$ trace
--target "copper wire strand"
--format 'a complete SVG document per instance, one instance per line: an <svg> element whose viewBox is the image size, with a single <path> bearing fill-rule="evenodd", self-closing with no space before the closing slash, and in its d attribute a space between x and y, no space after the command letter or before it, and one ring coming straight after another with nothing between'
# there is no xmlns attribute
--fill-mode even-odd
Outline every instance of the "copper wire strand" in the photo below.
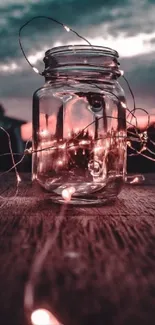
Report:
<svg viewBox="0 0 155 325"><path fill-rule="evenodd" d="M13 165L15 170L16 180L16 191L13 197L14 199L17 196L18 192L20 177L18 172L16 166L13 153L12 149L11 140L9 133L2 127L0 127L1 130L7 135L8 139L8 141L10 153L12 160ZM0 206L0 209L4 207L6 205L7 201L3 202ZM0 199L4 199L5 198L1 195L0 194ZM3 193L5 192L4 190ZM9 199L10 201L10 198Z"/></svg>
<svg viewBox="0 0 155 325"><path fill-rule="evenodd" d="M131 115L133 111L135 112L134 113L139 110L147 114L148 118L148 122L147 124L146 131L149 127L150 125L150 115L145 109L141 108L136 108L135 110L130 111ZM136 118L137 118L137 117L136 116Z"/></svg>
<svg viewBox="0 0 155 325"><path fill-rule="evenodd" d="M11 155L10 153L3 153L5 154L0 154L0 157ZM13 156L19 156L23 155L23 153L13 153Z"/></svg>
<svg viewBox="0 0 155 325"><path fill-rule="evenodd" d="M14 196L12 197L7 198L1 195L3 194L10 188L8 187L1 192L0 195L0 199L5 200L0 206L0 210L1 209L9 202L7 201L10 201L16 198L18 194L19 186L20 181L21 181L19 174L16 167L22 162L25 157L25 153L24 153L21 159L16 163L15 162L13 158L13 166L8 170L0 174L0 177L7 174L14 169L15 169L16 172L17 170L16 177L16 190ZM14 154L12 151L12 145L10 148L10 154L12 158ZM26 143L25 148L26 148L30 140L29 139ZM4 128L3 130L4 132L8 133ZM10 135L9 138L10 140Z"/></svg>
<svg viewBox="0 0 155 325"><path fill-rule="evenodd" d="M129 82L125 76L123 75L122 77L125 81L126 82L132 97L133 101L133 108L134 106L133 110L135 113L136 107L136 103L134 94L129 83Z"/></svg>
<svg viewBox="0 0 155 325"><path fill-rule="evenodd" d="M16 176L17 180L19 176L16 166L13 153L12 149L11 140L9 133L2 127L0 127L1 130L7 135L8 139L9 148L12 161L12 162L15 167L14 166Z"/></svg>
<svg viewBox="0 0 155 325"><path fill-rule="evenodd" d="M51 149L55 149L56 148L55 146L51 146L44 148L36 150L32 150L32 148L28 149L27 150L27 145L30 140L28 140L26 144L24 152L24 156L21 159L17 164L19 164L24 158L27 154L31 154L44 151ZM142 144L143 144L143 142L140 137L140 134L136 133L136 135L139 137L135 137L135 135L133 132L129 131L127 132L134 136L115 136L115 138L123 138L127 140L127 141L131 141L138 142ZM87 128L95 123L95 121L94 121L90 123L73 137L72 140L76 140ZM107 118L115 119L116 120L121 119L123 118L114 117L107 115ZM136 130L134 131L137 131L136 127L131 123L127 121L127 125L128 124ZM73 146L73 147L76 145L71 145L71 146L67 146L67 149L71 148ZM12 168L5 172L6 173L13 169L15 167L12 167ZM3 154L0 156L6 155L10 155L10 153L6 153L8 154ZM98 138L95 140L99 140L104 138ZM70 139L66 142L67 145L70 140ZM105 137L105 139L110 138L110 135L109 137ZM103 118L103 116L99 118L99 120ZM0 175L1 176L5 173L1 174ZM15 154L17 153L12 153ZM20 153L19 155L21 155Z"/></svg>
<svg viewBox="0 0 155 325"><path fill-rule="evenodd" d="M155 162L155 158L148 157L148 156L144 154L140 151L140 152L136 149L134 147L130 146L130 150L131 149L137 153L133 154L129 154L128 156L136 156L140 155L148 159L149 160L153 161L154 162Z"/></svg>
<svg viewBox="0 0 155 325"><path fill-rule="evenodd" d="M32 18L21 26L19 30L18 38L19 42L19 45L22 52L27 62L34 71L36 66L32 65L27 56L25 53L22 43L21 39L21 35L22 31L28 24L37 19L46 19L58 24L58 25L62 26L67 32L67 28L66 30L67 27L69 32L70 31L81 39L88 43L88 45L92 46L90 42L84 37L79 34L79 33L75 31L71 28L67 26L59 21L51 17L42 15L40 16L36 16ZM42 76L43 76L43 72L39 72L38 70L38 74Z"/></svg>
<svg viewBox="0 0 155 325"><path fill-rule="evenodd" d="M27 149L28 144L30 141L30 139L28 139L26 143L24 152L22 158L16 163L14 163L12 167L8 170L4 172L0 173L0 177L8 173L14 169L16 169L16 168L24 159L26 155L26 152L25 152Z"/></svg>
<svg viewBox="0 0 155 325"><path fill-rule="evenodd" d="M72 141L77 139L87 128L95 123L95 121L94 121L90 123L78 133L77 133L75 137L72 138ZM53 146L50 146L48 147L36 150L33 150L29 153L35 153L48 150L50 149L54 149L57 147ZM116 136L116 138L123 138L129 140L131 140L131 138L126 136ZM107 118L116 119L114 120L123 119L121 118L109 116L107 114ZM136 141L142 143L143 145L143 141L142 140L138 141L137 138L132 138L132 141ZM131 126L136 130L135 126L132 123L128 122L127 123ZM67 149L68 149L73 146L74 146L73 144L72 146L68 146ZM97 119L99 120L103 118L103 116L99 118ZM70 139L65 143L67 144L70 140ZM110 137L111 136L107 137L104 139L110 138ZM97 140L101 139L99 138L95 139Z"/></svg>
<svg viewBox="0 0 155 325"><path fill-rule="evenodd" d="M9 133L2 127L0 127L1 130L7 135L8 139L9 148L12 161L15 171L16 179L16 191L14 197L14 198L16 197L18 193L19 181L20 177L18 172L16 166L13 153L12 149L11 140ZM6 202L3 202L3 204L1 204L0 209L8 202L4 201ZM5 198L0 195L0 199L4 199ZM2 193L2 195L5 191L5 190Z"/></svg>
<svg viewBox="0 0 155 325"><path fill-rule="evenodd" d="M155 142L153 140L149 139L149 140L155 147Z"/></svg>

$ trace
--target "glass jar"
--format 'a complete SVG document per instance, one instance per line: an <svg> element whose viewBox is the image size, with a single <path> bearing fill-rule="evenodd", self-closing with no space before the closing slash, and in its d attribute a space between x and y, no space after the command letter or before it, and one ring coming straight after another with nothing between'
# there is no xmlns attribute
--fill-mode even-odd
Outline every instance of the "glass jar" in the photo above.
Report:
<svg viewBox="0 0 155 325"><path fill-rule="evenodd" d="M119 83L118 78L121 74L119 68L118 53L112 49L96 46L74 45L76 46L66 46L54 48L46 52L44 60L45 64L44 77L45 75L45 82L44 86L37 90L33 96L33 161L32 178L38 182L47 192L53 201L62 203L66 201L71 204L103 204L109 201L115 200L122 187L125 178L126 170L126 102L124 92Z"/></svg>

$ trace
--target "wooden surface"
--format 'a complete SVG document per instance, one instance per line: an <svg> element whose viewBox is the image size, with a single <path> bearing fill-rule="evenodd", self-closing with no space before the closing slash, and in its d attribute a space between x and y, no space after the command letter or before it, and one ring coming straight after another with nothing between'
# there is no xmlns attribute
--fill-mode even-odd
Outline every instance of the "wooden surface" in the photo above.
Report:
<svg viewBox="0 0 155 325"><path fill-rule="evenodd" d="M1 179L0 194L5 195L6 199L0 201L1 206L0 211L0 324L7 325L27 325L24 312L24 289L34 257L42 248L49 235L53 236L55 232L59 230L51 251L45 260L44 269L44 301L48 308L52 308L63 324L68 325L92 325L111 324L122 325L145 324L155 325L155 175L147 175L145 184L138 186L125 186L114 206L107 206L100 208L69 208L63 209L57 205L53 205L40 188L33 188L27 175L22 175L22 182L17 197L13 199L15 189L13 179L10 175ZM39 295L38 300L43 299Z"/></svg>

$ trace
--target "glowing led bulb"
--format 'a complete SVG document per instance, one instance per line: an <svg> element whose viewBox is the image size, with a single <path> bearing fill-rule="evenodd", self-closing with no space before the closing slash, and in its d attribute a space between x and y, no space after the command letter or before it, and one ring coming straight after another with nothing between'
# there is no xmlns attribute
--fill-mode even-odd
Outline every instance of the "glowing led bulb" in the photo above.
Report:
<svg viewBox="0 0 155 325"><path fill-rule="evenodd" d="M44 309L37 309L39 310L35 310L31 315L31 321L33 325L60 325L60 323L58 321L48 310Z"/></svg>
<svg viewBox="0 0 155 325"><path fill-rule="evenodd" d="M70 30L71 29L67 26L64 26L65 29L68 33Z"/></svg>
<svg viewBox="0 0 155 325"><path fill-rule="evenodd" d="M39 70L35 67L33 67L34 72L38 74L39 74Z"/></svg>
<svg viewBox="0 0 155 325"><path fill-rule="evenodd" d="M41 136L44 137L48 136L49 134L48 130L46 128L44 131L43 129L40 133Z"/></svg>
<svg viewBox="0 0 155 325"><path fill-rule="evenodd" d="M125 103L123 102L121 102L122 107L126 109L127 107Z"/></svg>
<svg viewBox="0 0 155 325"><path fill-rule="evenodd" d="M72 196L75 192L75 188L74 187L70 187L65 189L62 191L62 196L65 201L68 202L70 201Z"/></svg>
<svg viewBox="0 0 155 325"><path fill-rule="evenodd" d="M57 163L58 166L63 166L63 160L58 160Z"/></svg>
<svg viewBox="0 0 155 325"><path fill-rule="evenodd" d="M145 181L145 177L142 175L134 175L132 176L127 176L125 181L130 184L139 184L144 182Z"/></svg>
<svg viewBox="0 0 155 325"><path fill-rule="evenodd" d="M129 141L127 141L127 146L131 147L131 142Z"/></svg>
<svg viewBox="0 0 155 325"><path fill-rule="evenodd" d="M141 148L140 153L147 150L147 149L146 145L143 145L142 150Z"/></svg>
<svg viewBox="0 0 155 325"><path fill-rule="evenodd" d="M17 175L17 179L18 185L21 181L21 179L18 173Z"/></svg>
<svg viewBox="0 0 155 325"><path fill-rule="evenodd" d="M122 77L124 75L124 71L123 70L119 70Z"/></svg>

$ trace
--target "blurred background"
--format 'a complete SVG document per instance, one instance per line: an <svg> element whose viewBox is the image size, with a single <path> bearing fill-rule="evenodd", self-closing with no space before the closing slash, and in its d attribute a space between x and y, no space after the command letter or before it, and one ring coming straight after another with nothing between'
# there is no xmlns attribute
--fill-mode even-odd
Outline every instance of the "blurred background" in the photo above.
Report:
<svg viewBox="0 0 155 325"><path fill-rule="evenodd" d="M44 78L34 73L23 57L18 42L18 31L22 24L34 16L39 15L49 15L74 29L89 40L92 44L111 47L119 52L121 67L125 72L125 76L129 80L136 98L137 107L141 107L148 110L151 113L155 112L155 94L154 90L155 80L155 1L151 0L128 0L124 1L118 0L51 0L0 0L0 99L2 115L6 117L5 122L17 127L17 133L23 123L31 120L32 109L31 106L31 100L33 92L44 83ZM44 67L42 60L47 49L60 45L83 43L80 39L64 30L58 25L43 19L32 23L23 31L23 45L29 59L36 67L42 71ZM129 108L132 109L133 105L130 93L122 79L121 83L125 90ZM22 143L18 144L18 152L23 150Z"/></svg>

